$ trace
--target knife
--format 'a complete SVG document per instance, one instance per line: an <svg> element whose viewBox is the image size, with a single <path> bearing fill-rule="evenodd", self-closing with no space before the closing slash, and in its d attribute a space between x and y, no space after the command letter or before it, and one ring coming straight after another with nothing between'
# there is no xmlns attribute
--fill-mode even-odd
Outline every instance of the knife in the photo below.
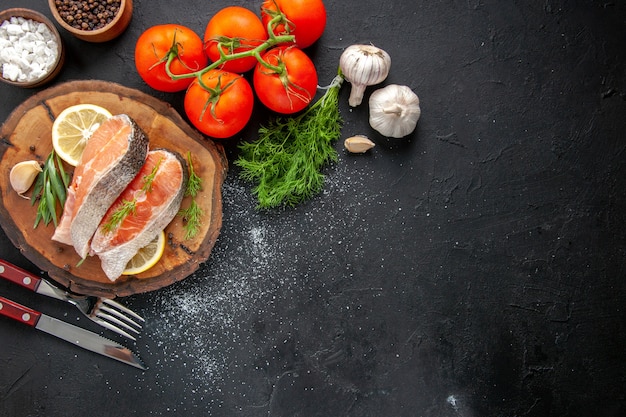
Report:
<svg viewBox="0 0 626 417"><path fill-rule="evenodd" d="M0 315L8 317L50 334L85 349L111 358L143 370L147 369L139 357L129 349L97 334L49 316L37 311L0 296Z"/></svg>

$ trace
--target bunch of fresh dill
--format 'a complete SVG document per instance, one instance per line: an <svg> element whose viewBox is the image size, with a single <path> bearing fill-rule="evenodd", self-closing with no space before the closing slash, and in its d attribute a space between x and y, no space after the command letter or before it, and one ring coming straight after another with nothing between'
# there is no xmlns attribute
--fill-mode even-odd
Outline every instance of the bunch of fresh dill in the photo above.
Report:
<svg viewBox="0 0 626 417"><path fill-rule="evenodd" d="M321 171L326 164L337 161L338 156L332 144L341 136L342 120L338 105L338 94L344 78L339 73L321 97L298 116L277 118L269 122L267 126L261 126L259 130L259 138L251 142L242 142L239 146L239 154L234 163L242 169L240 175L243 179L257 184L253 190L258 200L258 207L264 209L277 207L281 205L294 206L311 198L322 190L326 178Z"/></svg>

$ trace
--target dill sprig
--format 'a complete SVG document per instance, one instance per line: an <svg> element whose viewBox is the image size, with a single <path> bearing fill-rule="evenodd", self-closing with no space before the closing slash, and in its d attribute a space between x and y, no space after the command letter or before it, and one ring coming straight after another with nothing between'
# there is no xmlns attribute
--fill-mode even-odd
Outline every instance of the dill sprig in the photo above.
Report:
<svg viewBox="0 0 626 417"><path fill-rule="evenodd" d="M191 153L187 151L187 156L189 171L189 177L188 182L186 188L185 195L195 198L200 190L202 189L202 180L196 173L194 169L193 164L191 157Z"/></svg>
<svg viewBox="0 0 626 417"><path fill-rule="evenodd" d="M136 196L131 200L124 199L112 214L110 218L102 227L105 232L111 232L117 228L124 220L128 215L134 215L136 211L137 198ZM149 174L143 176L141 190L145 193L151 192L153 183L163 158L160 158Z"/></svg>
<svg viewBox="0 0 626 417"><path fill-rule="evenodd" d="M239 145L240 153L234 164L241 167L240 175L244 180L257 183L253 191L258 197L258 208L266 209L283 205L294 206L311 198L322 190L325 178L321 171L324 165L338 160L338 156L332 144L340 137L342 121L338 106L338 94L344 78L339 73L324 94L306 110L296 117L286 117L274 119L266 126L261 126L259 130L259 138L252 142L244 142Z"/></svg>
<svg viewBox="0 0 626 417"><path fill-rule="evenodd" d="M185 234L184 240L192 239L198 234L204 212L200 206L197 203L195 199L192 199L188 207L180 210L179 215L184 218L185 222L184 226Z"/></svg>
<svg viewBox="0 0 626 417"><path fill-rule="evenodd" d="M61 159L53 150L48 156L42 168L36 179L31 200L31 206L37 202L37 213L33 228L36 228L42 220L46 226L52 221L56 228L58 221L57 213L61 213L66 200L67 192L67 188L69 187L70 177L64 169ZM59 206L61 210L57 212Z"/></svg>
<svg viewBox="0 0 626 417"><path fill-rule="evenodd" d="M107 232L111 232L117 228L127 216L136 213L136 197L131 200L123 200L117 209L113 213L108 221L102 226L103 230Z"/></svg>
<svg viewBox="0 0 626 417"><path fill-rule="evenodd" d="M143 179L142 191L146 192L147 193L152 191L152 186L155 178L158 171L163 158L160 158L153 168L150 174L144 176Z"/></svg>
<svg viewBox="0 0 626 417"><path fill-rule="evenodd" d="M198 193L202 188L202 179L196 173L194 169L190 152L188 152L187 156L189 172L189 176L184 195L193 198L187 208L181 208L178 214L185 220L184 228L185 230L185 239L188 240L194 238L199 231L204 213L203 209L197 204L196 198Z"/></svg>

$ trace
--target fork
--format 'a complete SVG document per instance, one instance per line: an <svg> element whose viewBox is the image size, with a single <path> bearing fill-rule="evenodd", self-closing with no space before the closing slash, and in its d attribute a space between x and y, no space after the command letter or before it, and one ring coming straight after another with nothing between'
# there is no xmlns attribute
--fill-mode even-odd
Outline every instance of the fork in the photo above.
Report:
<svg viewBox="0 0 626 417"><path fill-rule="evenodd" d="M68 302L74 305L85 316L97 324L132 340L137 340L132 334L138 334L142 328L141 323L146 322L143 318L128 308L113 300L100 297L80 295L58 287L45 279L37 276L4 260L0 259L0 277L37 293Z"/></svg>

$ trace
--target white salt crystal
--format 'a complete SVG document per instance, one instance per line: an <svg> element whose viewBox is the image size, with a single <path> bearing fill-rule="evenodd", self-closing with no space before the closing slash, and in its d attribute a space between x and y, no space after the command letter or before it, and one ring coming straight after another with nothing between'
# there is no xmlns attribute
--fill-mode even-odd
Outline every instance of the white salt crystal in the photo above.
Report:
<svg viewBox="0 0 626 417"><path fill-rule="evenodd" d="M10 35L20 35L24 33L24 31L20 25L15 24L11 24L6 27L6 32Z"/></svg>
<svg viewBox="0 0 626 417"><path fill-rule="evenodd" d="M30 77L37 79L43 77L46 73L46 72L40 69L32 69L30 73Z"/></svg>
<svg viewBox="0 0 626 417"><path fill-rule="evenodd" d="M30 64L27 60L20 56L16 55L14 55L11 60L10 63L14 64L17 66L24 72L28 71Z"/></svg>
<svg viewBox="0 0 626 417"><path fill-rule="evenodd" d="M7 47L0 50L0 62L5 63L3 62L8 62L10 58L14 53L14 48L10 47Z"/></svg>
<svg viewBox="0 0 626 417"><path fill-rule="evenodd" d="M13 81L34 81L44 76L54 64L59 52L59 48L53 35L45 24L28 19L12 17L0 23L0 65L2 65L2 76Z"/></svg>
<svg viewBox="0 0 626 417"><path fill-rule="evenodd" d="M38 44L35 44L32 51L37 56L41 56L48 55L48 51L50 51L50 50L45 44L41 43L36 43Z"/></svg>
<svg viewBox="0 0 626 417"><path fill-rule="evenodd" d="M27 60L28 62L32 62L34 57L32 49L32 45L27 46L29 47L24 48L21 52L21 58Z"/></svg>
<svg viewBox="0 0 626 417"><path fill-rule="evenodd" d="M2 75L3 77L12 81L17 81L17 79L20 73L20 69L16 65L8 63L4 63L2 66Z"/></svg>

